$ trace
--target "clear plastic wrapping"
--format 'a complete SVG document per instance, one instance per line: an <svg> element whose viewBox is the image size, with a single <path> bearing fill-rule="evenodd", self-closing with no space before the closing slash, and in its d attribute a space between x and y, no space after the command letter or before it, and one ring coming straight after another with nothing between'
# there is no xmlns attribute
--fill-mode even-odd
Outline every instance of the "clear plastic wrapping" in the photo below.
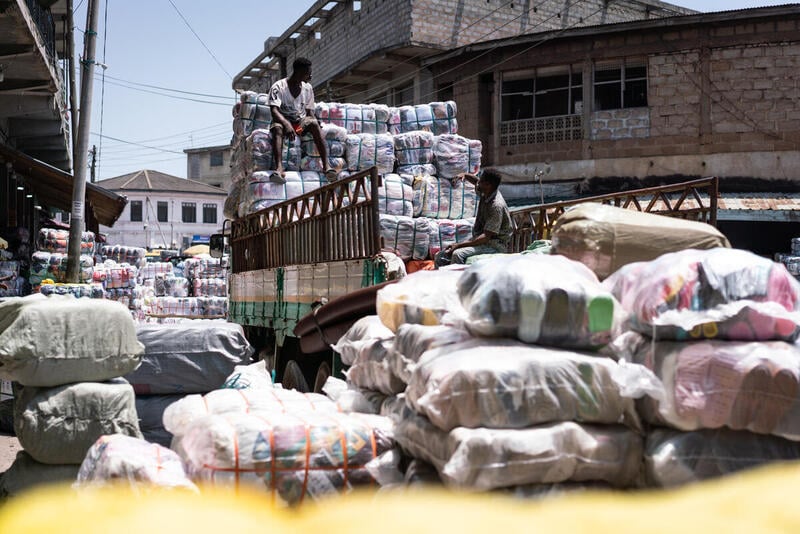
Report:
<svg viewBox="0 0 800 534"><path fill-rule="evenodd" d="M429 220L425 218L415 218L403 216L380 214L380 230L384 243L384 247L404 259L426 259L428 255L430 233Z"/></svg>
<svg viewBox="0 0 800 534"><path fill-rule="evenodd" d="M248 136L254 131L258 129L268 129L272 122L271 110L268 102L269 98L267 93L259 93L251 91L244 91L239 94L240 101L233 107L232 112L234 117L233 124L234 135L239 138Z"/></svg>
<svg viewBox="0 0 800 534"><path fill-rule="evenodd" d="M393 172L395 161L395 149L392 136L388 134L363 134L351 134L346 136L346 151L347 169L351 171L366 170L375 165L381 175Z"/></svg>
<svg viewBox="0 0 800 534"><path fill-rule="evenodd" d="M357 359L362 349L369 344L376 340L390 340L394 337L394 333L382 323L377 315L363 317L355 322L347 332L341 337L333 348L340 356L343 364L348 366L352 365Z"/></svg>
<svg viewBox="0 0 800 534"><path fill-rule="evenodd" d="M452 178L464 173L477 174L480 169L481 163L482 144L480 140L469 139L455 134L443 134L436 137L433 148L435 164L437 168L437 174L443 177Z"/></svg>
<svg viewBox="0 0 800 534"><path fill-rule="evenodd" d="M323 393L333 400L341 412L346 413L352 413L381 414L381 409L387 397L387 396L379 392L359 388L340 379L330 376L327 379L322 389Z"/></svg>
<svg viewBox="0 0 800 534"><path fill-rule="evenodd" d="M433 168L433 154L434 134L428 131L408 131L408 132L393 136L396 158L399 166L422 165L431 165ZM436 174L434 170L431 174Z"/></svg>
<svg viewBox="0 0 800 534"><path fill-rule="evenodd" d="M422 176L416 178L413 185L414 191L414 215L420 217L427 217L435 219L462 219L471 218L477 216L478 196L475 185L468 180L456 178L452 179L446 178L438 178L434 176Z"/></svg>
<svg viewBox="0 0 800 534"><path fill-rule="evenodd" d="M428 104L423 104L402 106L398 108L400 119L400 131L407 132L418 130L427 130L437 135L444 134L456 134L458 131L458 124L456 119L457 111L457 107L455 101L447 101L443 102L432 102Z"/></svg>
<svg viewBox="0 0 800 534"><path fill-rule="evenodd" d="M437 253L451 245L464 242L472 239L473 235L474 218L452 220L446 219L431 219L429 224L430 230L429 251L431 259L435 257Z"/></svg>
<svg viewBox="0 0 800 534"><path fill-rule="evenodd" d="M464 314L457 295L456 285L462 273L459 271L445 270L437 271L419 271L407 276L395 284L391 284L378 290L376 298L376 308L379 316L384 325L394 332L403 324L439 325L448 312L458 315Z"/></svg>
<svg viewBox="0 0 800 534"><path fill-rule="evenodd" d="M469 333L462 329L450 326L441 325L437 326L430 326L414 324L401 324L397 330L393 345L388 357L390 367L395 375L406 384L410 381L412 374L423 354L429 350L466 341L472 337Z"/></svg>
<svg viewBox="0 0 800 534"><path fill-rule="evenodd" d="M285 175L285 183L277 183L270 181L268 172L257 172L253 174L250 182L244 186L240 199L239 212L240 216L244 216L315 190L328 183L327 179L321 173L308 171L298 172L287 171Z"/></svg>

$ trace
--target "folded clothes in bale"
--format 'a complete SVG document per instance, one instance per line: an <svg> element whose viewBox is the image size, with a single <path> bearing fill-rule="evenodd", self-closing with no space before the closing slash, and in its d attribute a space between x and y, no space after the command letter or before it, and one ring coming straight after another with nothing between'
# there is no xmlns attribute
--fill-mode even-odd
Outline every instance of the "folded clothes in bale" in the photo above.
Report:
<svg viewBox="0 0 800 534"><path fill-rule="evenodd" d="M437 219L462 219L475 217L477 213L478 197L475 185L471 181L464 179L456 179L438 178L433 176L416 177L413 184L414 194L414 215L418 217L427 217Z"/></svg>
<svg viewBox="0 0 800 534"><path fill-rule="evenodd" d="M246 137L254 131L258 129L268 129L272 122L271 110L268 102L269 100L268 94L249 91L240 92L239 99L240 101L233 107L232 112L234 118L233 123L234 136L238 138Z"/></svg>
<svg viewBox="0 0 800 534"><path fill-rule="evenodd" d="M411 131L393 136L396 158L399 166L420 165L433 165L433 146L435 137L431 132L425 131ZM435 174L434 170L431 174Z"/></svg>
<svg viewBox="0 0 800 534"><path fill-rule="evenodd" d="M434 161L437 168L437 175L442 177L453 178L465 173L476 174L480 171L481 164L482 144L480 140L469 139L455 134L444 134L436 136L433 147Z"/></svg>
<svg viewBox="0 0 800 534"><path fill-rule="evenodd" d="M398 282L384 287L377 292L376 301L377 313L381 320L391 331L396 332L401 325L407 324L439 325L447 312L463 318L464 311L459 302L456 287L462 274L460 271L444 270L438 271L419 271L407 276Z"/></svg>
<svg viewBox="0 0 800 534"><path fill-rule="evenodd" d="M395 161L395 147L393 137L388 134L351 134L346 136L346 151L347 169L351 171L366 170L375 166L380 174L387 174L393 172Z"/></svg>
<svg viewBox="0 0 800 534"><path fill-rule="evenodd" d="M427 259L429 251L429 221L425 218L415 218L403 216L380 214L380 232L384 242L384 248L393 252L403 259Z"/></svg>
<svg viewBox="0 0 800 534"><path fill-rule="evenodd" d="M388 357L390 367L395 375L407 385L418 362L427 351L449 345L453 345L471 339L471 335L463 329L445 325L431 326L416 324L401 324L397 330L393 345Z"/></svg>
<svg viewBox="0 0 800 534"><path fill-rule="evenodd" d="M398 108L400 119L400 131L405 132L417 130L427 130L437 135L444 134L456 134L458 131L458 124L456 119L457 107L455 101L448 101L444 102L434 102L425 104L402 106Z"/></svg>
<svg viewBox="0 0 800 534"><path fill-rule="evenodd" d="M327 179L320 172L285 172L285 183L277 183L270 180L269 173L254 173L250 182L243 188L239 208L239 215L244 216L315 190L328 183Z"/></svg>

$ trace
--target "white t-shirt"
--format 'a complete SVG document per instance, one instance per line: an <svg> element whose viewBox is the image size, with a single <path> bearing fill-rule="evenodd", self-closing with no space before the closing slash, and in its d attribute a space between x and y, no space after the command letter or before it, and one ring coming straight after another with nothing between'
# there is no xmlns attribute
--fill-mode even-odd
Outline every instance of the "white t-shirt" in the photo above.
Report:
<svg viewBox="0 0 800 534"><path fill-rule="evenodd" d="M301 82L301 91L297 98L293 97L286 78L279 80L273 84L269 92L268 105L273 106L277 106L286 119L293 123L297 123L307 115L306 109L314 109L315 104L313 87L309 83Z"/></svg>

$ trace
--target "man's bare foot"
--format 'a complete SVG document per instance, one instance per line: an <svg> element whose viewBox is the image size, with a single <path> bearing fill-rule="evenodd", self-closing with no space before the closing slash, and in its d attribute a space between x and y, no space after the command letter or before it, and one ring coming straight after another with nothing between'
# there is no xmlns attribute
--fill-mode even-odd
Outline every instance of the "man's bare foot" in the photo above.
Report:
<svg viewBox="0 0 800 534"><path fill-rule="evenodd" d="M333 182L337 180L338 176L338 172L333 169L329 168L323 170L323 173L329 182Z"/></svg>
<svg viewBox="0 0 800 534"><path fill-rule="evenodd" d="M278 165L276 169L269 174L269 180L273 182L282 184L286 182L285 174L286 174L284 169L282 165Z"/></svg>

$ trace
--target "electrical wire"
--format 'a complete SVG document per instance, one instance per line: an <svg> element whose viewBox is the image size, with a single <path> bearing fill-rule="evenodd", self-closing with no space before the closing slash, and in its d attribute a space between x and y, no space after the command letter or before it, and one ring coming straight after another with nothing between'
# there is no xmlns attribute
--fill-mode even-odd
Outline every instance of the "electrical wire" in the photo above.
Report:
<svg viewBox="0 0 800 534"><path fill-rule="evenodd" d="M102 135L95 133L92 134L98 136L108 139L137 146L148 148L158 151L162 152L178 154L183 154L182 152L178 152L173 150L163 149L159 147L155 147L149 146L143 144L125 140L118 138L110 136Z"/></svg>
<svg viewBox="0 0 800 534"><path fill-rule="evenodd" d="M227 71L219 60L195 31L184 16L177 7L172 0L168 0L169 2L178 14L188 28L211 56L221 69L227 75L229 79L233 78L231 74Z"/></svg>
<svg viewBox="0 0 800 534"><path fill-rule="evenodd" d="M126 80L108 75L108 79L132 85L178 93L190 95L222 99L230 99L231 95L225 96L194 92L170 88ZM234 100L236 97L234 94Z"/></svg>
<svg viewBox="0 0 800 534"><path fill-rule="evenodd" d="M118 86L132 90L161 96L172 99L192 102L212 105L232 107L232 103L216 102L205 100L190 98L167 94L160 92L126 85L122 83L107 81L111 85Z"/></svg>

